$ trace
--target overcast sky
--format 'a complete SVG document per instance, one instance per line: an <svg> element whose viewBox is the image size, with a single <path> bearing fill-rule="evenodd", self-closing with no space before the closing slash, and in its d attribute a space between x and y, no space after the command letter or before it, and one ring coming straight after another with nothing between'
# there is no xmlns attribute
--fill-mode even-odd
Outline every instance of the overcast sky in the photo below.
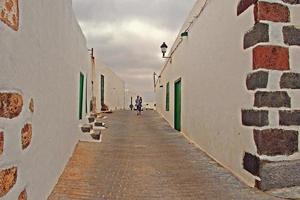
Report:
<svg viewBox="0 0 300 200"><path fill-rule="evenodd" d="M164 61L161 57L160 46L164 40L170 48L179 31L196 0L73 0L73 6L77 17L87 39L89 48L93 47L95 50L95 56L108 66L126 82L126 87L142 95L147 102L153 100L153 72L160 72Z"/></svg>

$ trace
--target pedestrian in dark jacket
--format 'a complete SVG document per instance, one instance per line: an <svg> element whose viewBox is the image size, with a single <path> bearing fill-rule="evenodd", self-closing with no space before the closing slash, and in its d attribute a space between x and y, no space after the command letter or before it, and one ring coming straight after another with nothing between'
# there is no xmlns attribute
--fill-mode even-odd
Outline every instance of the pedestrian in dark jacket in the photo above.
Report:
<svg viewBox="0 0 300 200"><path fill-rule="evenodd" d="M136 101L137 115L141 115L142 107L142 97L137 96L136 100L135 103Z"/></svg>

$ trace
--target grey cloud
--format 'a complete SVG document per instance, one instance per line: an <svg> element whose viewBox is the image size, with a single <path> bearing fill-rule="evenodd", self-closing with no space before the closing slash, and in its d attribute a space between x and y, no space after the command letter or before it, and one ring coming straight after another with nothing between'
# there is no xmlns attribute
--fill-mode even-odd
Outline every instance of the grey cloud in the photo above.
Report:
<svg viewBox="0 0 300 200"><path fill-rule="evenodd" d="M94 21L99 21L97 20L115 22L132 19L133 18L138 18L144 21L147 21L161 27L167 27L176 30L178 27L178 22L182 22L185 18L188 12L191 8L195 1L196 0L147 0L100 0L73 0L74 9L77 14L79 19L84 22L93 20Z"/></svg>
<svg viewBox="0 0 300 200"><path fill-rule="evenodd" d="M100 0L73 0L73 6L78 19L87 38L89 48L94 47L96 54L96 59L99 59L114 70L127 84L128 88L138 92L148 100L153 100L153 84L152 75L154 71L159 72L164 62L161 56L159 47L164 40L171 46L188 14L196 0Z"/></svg>

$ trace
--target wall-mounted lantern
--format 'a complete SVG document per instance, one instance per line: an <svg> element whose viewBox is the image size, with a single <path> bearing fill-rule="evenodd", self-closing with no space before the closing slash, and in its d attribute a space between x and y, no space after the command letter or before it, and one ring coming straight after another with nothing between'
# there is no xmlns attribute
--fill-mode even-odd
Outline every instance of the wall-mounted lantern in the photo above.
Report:
<svg viewBox="0 0 300 200"><path fill-rule="evenodd" d="M188 37L188 32L186 31L181 33L181 37Z"/></svg>
<svg viewBox="0 0 300 200"><path fill-rule="evenodd" d="M170 57L165 57L165 55L167 51L168 46L167 46L165 42L162 42L164 43L160 46L162 54L163 54L163 58L172 58Z"/></svg>

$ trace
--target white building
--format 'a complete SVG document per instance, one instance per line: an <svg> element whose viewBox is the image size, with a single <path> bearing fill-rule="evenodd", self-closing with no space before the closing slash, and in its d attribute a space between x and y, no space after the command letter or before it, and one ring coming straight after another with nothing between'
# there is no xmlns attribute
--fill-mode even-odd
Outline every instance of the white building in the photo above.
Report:
<svg viewBox="0 0 300 200"><path fill-rule="evenodd" d="M250 186L256 186L263 190L300 185L300 178L299 163L300 155L298 151L298 132L300 123L297 119L300 102L294 89L299 89L299 74L291 72L300 72L299 41L299 29L289 25L300 24L299 5L286 3L279 1L272 3L258 1L254 6L243 0L224 1L210 0L198 0L182 28L177 39L170 50L170 56L162 70L156 86L156 100L158 112L174 127L196 143L208 154ZM255 24L252 10L255 5L256 9L256 23ZM237 16L236 10L238 6L238 13L243 15Z"/></svg>
<svg viewBox="0 0 300 200"><path fill-rule="evenodd" d="M118 76L108 67L104 64L96 60L95 81L94 86L96 99L97 103L96 108L98 112L100 112L102 107L101 105L105 104L108 108L110 110L117 110L124 109L125 107L125 82Z"/></svg>
<svg viewBox="0 0 300 200"><path fill-rule="evenodd" d="M86 44L86 40L73 13L71 0L34 0L30 1L4 0L0 2L0 43L1 47L0 52L1 65L0 70L0 189L0 199L18 199L19 195L27 193L28 199L46 199L52 190L70 157L79 138L79 130L78 125L84 120L90 109L91 91L91 63L89 54ZM124 82L117 77L112 71L102 65L97 67L97 77L100 81L100 75L104 75L104 101L112 109L124 109ZM99 80L94 84L99 85Z"/></svg>
<svg viewBox="0 0 300 200"><path fill-rule="evenodd" d="M8 9L5 4L8 0L0 1L0 11L6 14L0 17L0 58L1 62L0 73L0 122L1 142L0 169L1 177L0 184L6 184L6 191L1 191L0 196L4 199L17 199L21 192L26 191L29 199L46 199L56 183L78 140L79 103L85 104L85 97L90 95L84 95L86 76L90 63L85 38L75 18L73 13L71 0L61 0L57 1L49 0L41 0L23 1L13 0L12 8ZM80 84L82 84L82 96L80 99ZM4 181L7 177L11 177L9 182Z"/></svg>

